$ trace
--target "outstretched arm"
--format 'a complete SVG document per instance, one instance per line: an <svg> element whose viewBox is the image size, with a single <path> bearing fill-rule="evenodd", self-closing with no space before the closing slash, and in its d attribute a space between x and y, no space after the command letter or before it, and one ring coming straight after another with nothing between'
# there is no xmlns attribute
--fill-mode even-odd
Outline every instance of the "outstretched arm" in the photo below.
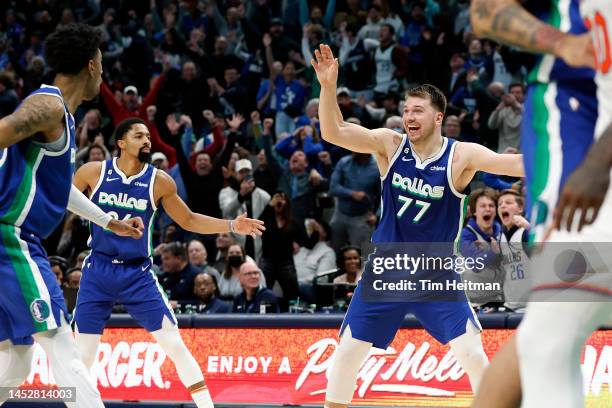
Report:
<svg viewBox="0 0 612 408"><path fill-rule="evenodd" d="M474 32L479 36L486 37L501 43L522 48L527 51L536 53L551 54L563 59L567 63L572 66L594 66L595 59L590 34L584 34L579 36L566 34L550 25L543 22L530 13L516 0L473 0L471 6L471 21Z"/></svg>
<svg viewBox="0 0 612 408"><path fill-rule="evenodd" d="M246 218L244 214L238 217L234 220L226 220L212 217L197 213L192 212L184 202L177 194L177 188L175 182L169 175L162 171L158 171L155 181L154 190L154 194L155 200L160 202L171 219L175 221L183 229L201 234L209 234L231 232L252 236L261 235L265 228L262 221Z"/></svg>
<svg viewBox="0 0 612 408"><path fill-rule="evenodd" d="M315 60L311 61L321 86L319 109L319 116L322 138L327 141L355 152L376 154L377 158L386 158L391 157L402 139L396 132L388 129L382 129L370 130L361 126L344 122L341 112L337 103L336 90L336 84L338 73L338 60L335 59L329 46L322 44L319 50L315 50Z"/></svg>
<svg viewBox="0 0 612 408"><path fill-rule="evenodd" d="M3 149L19 142L40 132L45 136L45 141L50 142L59 138L63 130L64 124L63 120L64 114L64 107L60 99L54 96L46 95L34 95L25 99L21 105L16 111L0 120L0 149Z"/></svg>
<svg viewBox="0 0 612 408"><path fill-rule="evenodd" d="M461 143L459 153L460 159L465 159L465 169L469 171L482 171L495 174L519 177L524 177L523 154L498 154L481 145L473 143Z"/></svg>

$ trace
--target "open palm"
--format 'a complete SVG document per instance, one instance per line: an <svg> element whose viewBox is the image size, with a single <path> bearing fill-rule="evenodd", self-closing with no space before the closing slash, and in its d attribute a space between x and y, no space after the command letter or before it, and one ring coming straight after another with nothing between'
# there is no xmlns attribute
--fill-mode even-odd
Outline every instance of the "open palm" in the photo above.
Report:
<svg viewBox="0 0 612 408"><path fill-rule="evenodd" d="M317 78L321 86L328 86L336 83L338 74L338 60L334 58L331 48L325 44L321 44L319 49L314 51L315 59L311 60L311 63L316 72Z"/></svg>

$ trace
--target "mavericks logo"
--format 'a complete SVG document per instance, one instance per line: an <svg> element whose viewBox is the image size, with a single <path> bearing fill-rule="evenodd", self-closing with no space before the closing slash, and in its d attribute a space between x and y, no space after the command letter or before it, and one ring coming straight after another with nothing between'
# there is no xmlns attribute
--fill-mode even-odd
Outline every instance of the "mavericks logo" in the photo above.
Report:
<svg viewBox="0 0 612 408"><path fill-rule="evenodd" d="M30 305L30 311L33 319L40 323L44 322L50 315L50 307L47 302L42 299L36 298Z"/></svg>
<svg viewBox="0 0 612 408"><path fill-rule="evenodd" d="M139 211L146 211L149 202L145 199L138 199L131 197L124 193L115 194L103 192L100 192L98 202L98 204L112 206L125 209L131 209Z"/></svg>
<svg viewBox="0 0 612 408"><path fill-rule="evenodd" d="M411 179L407 177L403 177L397 173L393 173L392 186L412 193L415 195L425 198L439 199L443 197L444 190L444 186L432 186L426 183L421 179L415 176Z"/></svg>

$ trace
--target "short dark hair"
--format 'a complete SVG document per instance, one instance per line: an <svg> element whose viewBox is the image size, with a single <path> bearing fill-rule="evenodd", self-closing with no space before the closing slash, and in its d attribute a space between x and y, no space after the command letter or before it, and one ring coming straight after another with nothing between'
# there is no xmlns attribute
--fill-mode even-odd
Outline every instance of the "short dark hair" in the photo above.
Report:
<svg viewBox="0 0 612 408"><path fill-rule="evenodd" d="M468 202L469 209L472 215L475 213L476 207L478 200L482 197L486 197L492 200L496 205L497 203L498 195L497 191L491 188L488 187L484 188L480 188L475 190L470 194L469 199L469 204Z"/></svg>
<svg viewBox="0 0 612 408"><path fill-rule="evenodd" d="M511 83L508 87L508 91L509 91L516 87L520 87L523 92L525 92L525 87L523 83L517 82L513 82L515 83Z"/></svg>
<svg viewBox="0 0 612 408"><path fill-rule="evenodd" d="M405 94L405 98L412 97L418 97L426 99L429 99L433 107L444 114L446 110L447 102L446 98L444 94L440 89L433 85L429 84L422 84L408 89Z"/></svg>
<svg viewBox="0 0 612 408"><path fill-rule="evenodd" d="M187 258L187 254L186 249L184 244L180 242L171 242L164 246L163 250L162 248L162 253L169 253L173 256L176 257L180 257L184 260L188 259Z"/></svg>
<svg viewBox="0 0 612 408"><path fill-rule="evenodd" d="M387 27L389 29L390 33L392 36L395 35L395 29L392 25L387 23L383 23L382 25L381 23L381 28L383 27Z"/></svg>
<svg viewBox="0 0 612 408"><path fill-rule="evenodd" d="M115 129L113 133L112 140L116 146L117 141L122 139L125 135L131 128L135 124L142 124L146 126L146 123L141 119L137 117L132 117L125 119L118 124Z"/></svg>
<svg viewBox="0 0 612 408"><path fill-rule="evenodd" d="M49 66L53 72L62 74L75 75L85 68L90 60L94 59L101 43L101 35L100 31L91 26L84 24L71 23L59 28L48 37L45 42L45 59Z"/></svg>

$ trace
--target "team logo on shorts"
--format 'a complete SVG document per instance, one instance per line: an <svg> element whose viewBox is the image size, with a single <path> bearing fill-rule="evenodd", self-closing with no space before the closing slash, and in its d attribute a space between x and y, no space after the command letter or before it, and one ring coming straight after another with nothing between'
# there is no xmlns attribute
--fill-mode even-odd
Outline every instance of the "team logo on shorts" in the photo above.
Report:
<svg viewBox="0 0 612 408"><path fill-rule="evenodd" d="M42 299L38 298L33 301L30 305L30 309L32 317L38 322L43 322L49 318L50 314L50 308L47 302Z"/></svg>

